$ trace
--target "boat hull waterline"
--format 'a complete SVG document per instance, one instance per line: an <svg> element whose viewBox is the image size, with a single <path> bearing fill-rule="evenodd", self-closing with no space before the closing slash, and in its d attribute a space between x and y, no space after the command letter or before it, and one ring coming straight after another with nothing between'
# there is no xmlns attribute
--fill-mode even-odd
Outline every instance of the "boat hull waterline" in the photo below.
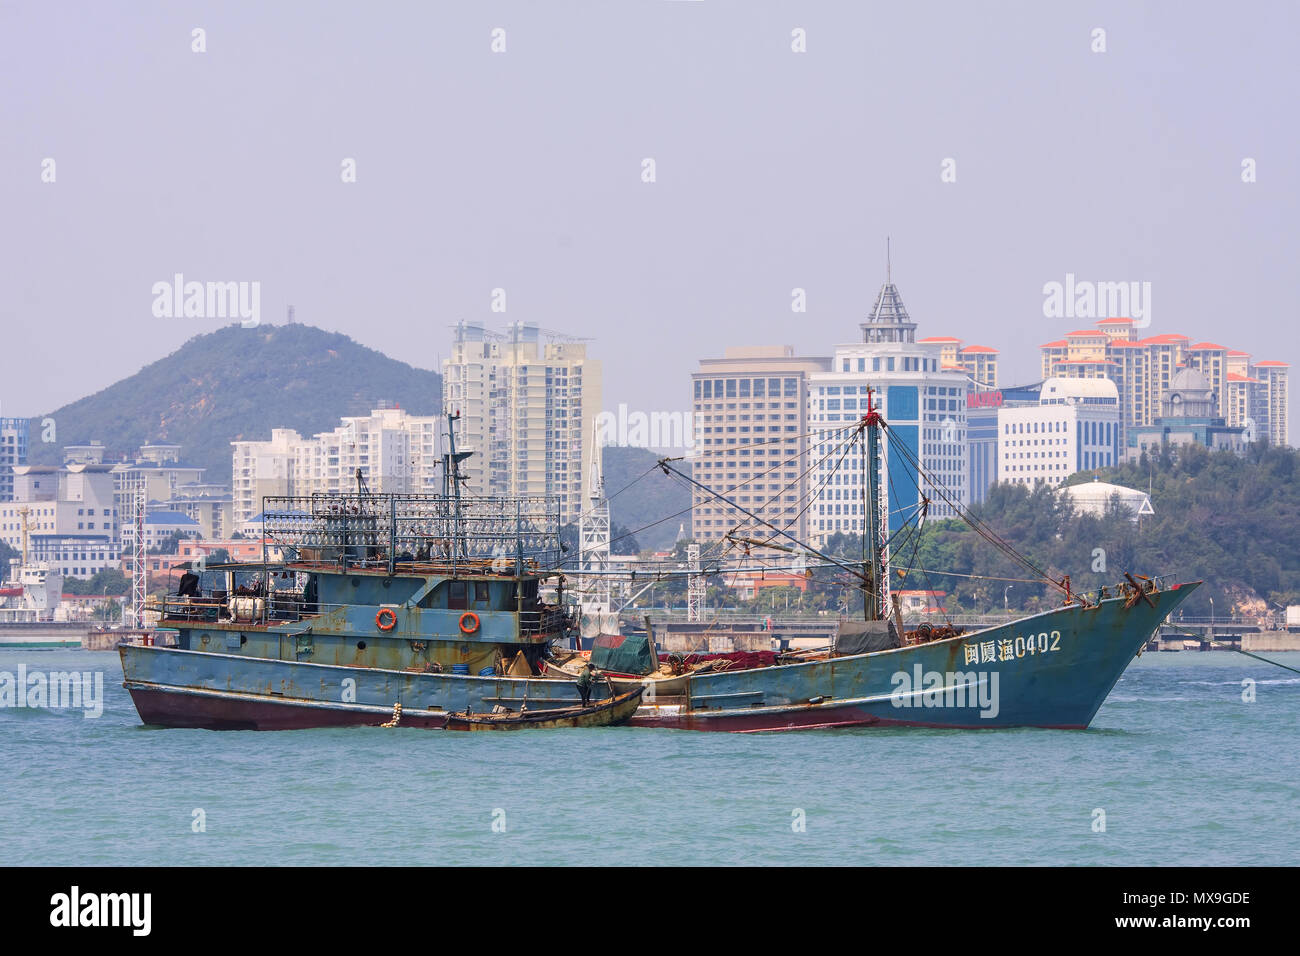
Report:
<svg viewBox="0 0 1300 956"><path fill-rule="evenodd" d="M869 726L980 728L1027 727L1085 729L1124 670L1158 626L1200 582L1153 591L1128 608L1122 597L1089 607L1068 606L944 640L857 655L746 670L691 675L685 693L673 699L658 696L651 681L630 726L742 732ZM402 703L402 726L443 727L449 713L489 711L498 704L513 710L580 707L577 685L568 680L431 673L335 665L138 645L121 645L125 684L145 725L218 729L296 729L379 724L391 719L395 703ZM592 700L608 698L608 688L595 686Z"/></svg>

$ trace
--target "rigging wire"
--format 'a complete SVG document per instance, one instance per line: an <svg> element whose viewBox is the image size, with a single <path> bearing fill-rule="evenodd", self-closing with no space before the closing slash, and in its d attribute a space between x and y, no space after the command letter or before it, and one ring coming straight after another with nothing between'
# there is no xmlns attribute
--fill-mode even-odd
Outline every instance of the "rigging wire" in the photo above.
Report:
<svg viewBox="0 0 1300 956"><path fill-rule="evenodd" d="M959 518L967 524L981 537L1013 560L1039 576L1040 580L1034 583L1047 583L1064 593L1068 593L1063 583L1054 579L1045 571L1003 539L988 525L954 500L944 484L935 480L922 466L917 457L907 445L900 440L897 445L899 451L917 473L926 478L943 499L956 513ZM894 430L887 424L882 422L882 426L891 437Z"/></svg>
<svg viewBox="0 0 1300 956"><path fill-rule="evenodd" d="M611 539L609 543L611 545L616 542L643 532L659 525L665 522L689 513L694 509L694 502L691 505L674 513L627 532ZM743 489L745 485L765 477L773 471L777 469L787 467L792 463L798 461L801 455L796 455L795 457L779 461L774 465L762 472L758 473L731 486L728 491L734 491L739 489ZM662 462L672 461L681 459L664 458L649 470L659 468L667 473ZM565 558L567 562L580 559L584 553L581 549L572 557ZM847 425L833 431L837 433L845 431L858 426L854 425ZM716 497L719 497L718 493L706 488L705 489L708 493ZM692 480L683 475L675 469L671 470L688 481ZM721 544L721 540L710 545L710 550ZM825 444L826 439L824 439L817 444ZM803 472L806 476L807 471Z"/></svg>

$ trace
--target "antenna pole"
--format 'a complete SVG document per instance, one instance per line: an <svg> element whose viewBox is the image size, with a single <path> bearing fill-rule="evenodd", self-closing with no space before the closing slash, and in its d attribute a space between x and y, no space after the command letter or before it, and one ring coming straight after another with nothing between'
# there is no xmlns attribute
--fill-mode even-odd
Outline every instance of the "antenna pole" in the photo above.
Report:
<svg viewBox="0 0 1300 956"><path fill-rule="evenodd" d="M452 554L453 568L455 567L463 544L463 538L459 462L455 444L454 426L460 416L459 412L447 413L448 427L448 454L444 456L444 491L445 495L449 487L453 505L453 527Z"/></svg>

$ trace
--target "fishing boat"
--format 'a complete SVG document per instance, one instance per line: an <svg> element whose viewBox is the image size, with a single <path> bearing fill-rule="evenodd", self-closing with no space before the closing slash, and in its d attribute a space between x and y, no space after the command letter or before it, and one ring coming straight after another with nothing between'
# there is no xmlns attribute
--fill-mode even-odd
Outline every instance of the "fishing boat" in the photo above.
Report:
<svg viewBox="0 0 1300 956"><path fill-rule="evenodd" d="M530 710L512 711L504 708L488 713L461 712L448 714L444 726L452 730L496 730L545 729L616 726L626 723L638 709L644 689L638 686L632 690L589 706L569 708L552 708L538 711Z"/></svg>
<svg viewBox="0 0 1300 956"><path fill-rule="evenodd" d="M575 681L542 678L539 665L553 643L569 639L574 622L565 604L559 561L559 503L554 497L462 497L460 465L468 453L455 451L454 415L449 416L442 494L371 494L359 475L356 492L263 498L265 556L261 563L206 565L162 603L159 626L176 632L174 647L128 641L119 646L126 687L145 725L260 730L380 724L401 704L401 726L443 727L451 714L483 713L498 708L569 711L583 703ZM542 585L550 578L558 582L557 601L543 600ZM595 702L612 695L608 687L592 687Z"/></svg>
<svg viewBox="0 0 1300 956"><path fill-rule="evenodd" d="M741 502L711 489L661 459L660 467L772 530L768 539L739 541L807 553L851 575L863 592L864 621L844 623L830 652L772 666L689 674L680 695L659 698L654 681L646 681L646 701L632 720L633 725L744 732L861 726L1086 728L1123 672L1161 622L1185 600L1200 582L1163 584L1159 578L1125 574L1125 580L1091 595L1072 590L1068 576L1057 579L1040 569L959 504L890 428L868 392L866 413L843 433L842 461L856 444L862 465L866 523L864 562L858 568L794 538L787 530L762 521ZM896 599L891 602L889 550L904 528L891 529L888 485L881 479L884 443L891 440L898 458L977 532L1061 595L1061 607L977 630L926 625L908 630ZM919 535L929 501L923 497L904 523ZM793 548L775 542L787 538Z"/></svg>
<svg viewBox="0 0 1300 956"><path fill-rule="evenodd" d="M382 723L401 705L401 726L446 727L451 715L482 714L498 709L568 712L582 703L574 678L542 674L552 646L572 646L574 617L565 601L556 499L463 496L453 417L449 415L442 495L369 494L359 476L357 493L263 498L264 532L279 561L207 567L198 583L164 602L159 626L177 632L175 647L125 642L120 648L126 686L145 724L220 729L281 729ZM765 544L780 538L852 576L863 593L864 620L844 623L831 650L765 666L692 671L673 683L629 673L624 685L592 689L596 702L641 685L640 702L629 725L743 732L863 726L1086 728L1134 655L1200 582L1174 583L1126 573L1124 581L1087 595L1038 568L960 507L961 518L1061 594L1060 607L971 632L952 627L907 629L890 592L890 508L879 471L890 428L867 394L867 412L846 431L846 441L860 446L869 507L864 559L859 567L806 545L777 527ZM664 458L660 467L756 519L752 510L684 474ZM926 511L924 499L909 521L918 533ZM557 598L543 601L542 583L554 579ZM906 441L896 441L893 450L907 456Z"/></svg>

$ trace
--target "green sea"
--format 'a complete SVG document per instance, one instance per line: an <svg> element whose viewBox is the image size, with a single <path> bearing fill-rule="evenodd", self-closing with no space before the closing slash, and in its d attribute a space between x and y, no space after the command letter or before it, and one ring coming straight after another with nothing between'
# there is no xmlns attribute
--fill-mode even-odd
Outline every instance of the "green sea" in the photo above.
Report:
<svg viewBox="0 0 1300 956"><path fill-rule="evenodd" d="M144 729L125 690L115 653L0 650L0 673L73 670L103 673L103 714L89 719L78 709L0 708L4 772L0 790L0 835L7 865L739 864L1230 865L1300 863L1300 676L1231 652L1149 653L1131 663L1088 731L863 729L741 735L627 728L486 734L371 728L265 732ZM1300 669L1300 653L1266 655Z"/></svg>

